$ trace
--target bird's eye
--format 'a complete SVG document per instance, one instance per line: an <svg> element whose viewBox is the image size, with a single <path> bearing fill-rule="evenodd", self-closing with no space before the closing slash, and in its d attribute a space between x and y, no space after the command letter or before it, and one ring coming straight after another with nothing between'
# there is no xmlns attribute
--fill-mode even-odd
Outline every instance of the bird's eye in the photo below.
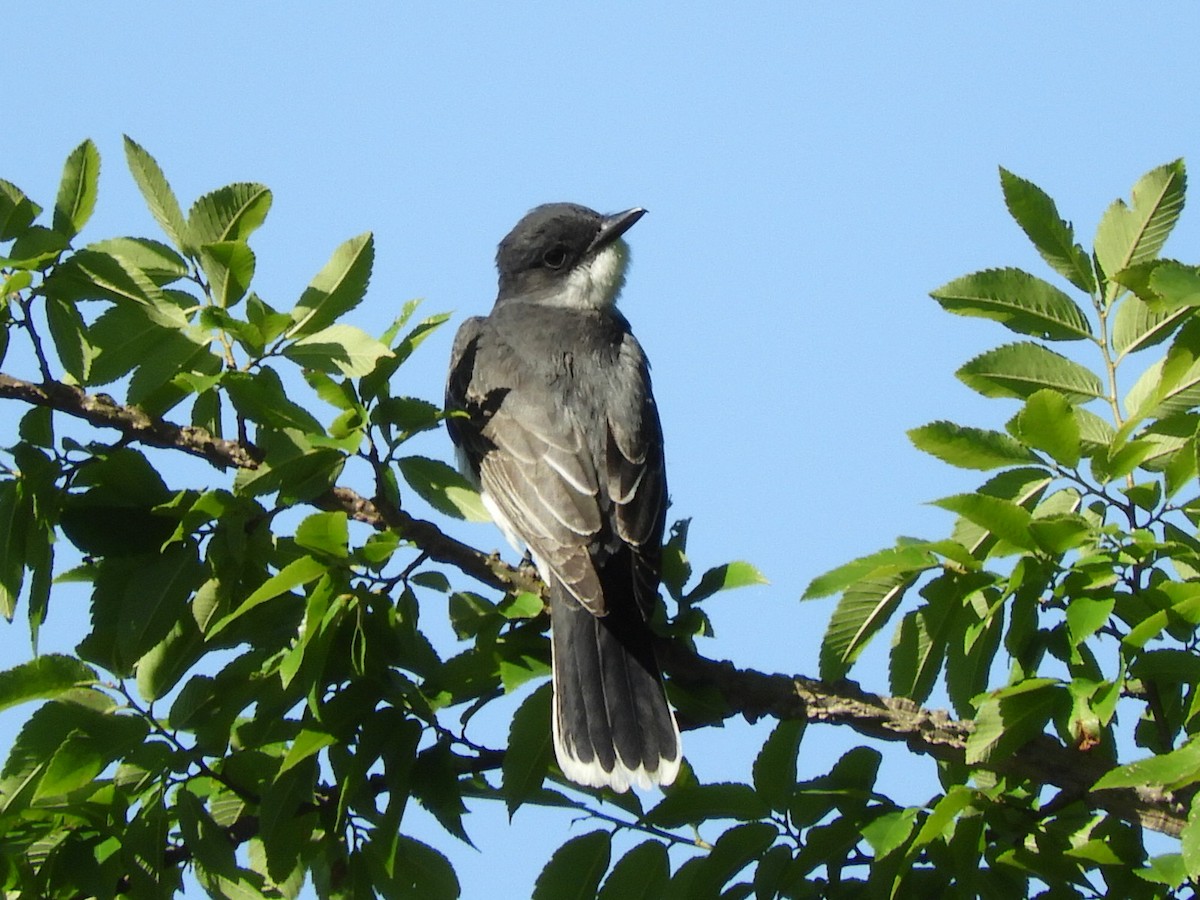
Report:
<svg viewBox="0 0 1200 900"><path fill-rule="evenodd" d="M566 248L561 245L556 245L543 253L542 263L545 267L551 269L558 269L565 265L567 258L567 253Z"/></svg>

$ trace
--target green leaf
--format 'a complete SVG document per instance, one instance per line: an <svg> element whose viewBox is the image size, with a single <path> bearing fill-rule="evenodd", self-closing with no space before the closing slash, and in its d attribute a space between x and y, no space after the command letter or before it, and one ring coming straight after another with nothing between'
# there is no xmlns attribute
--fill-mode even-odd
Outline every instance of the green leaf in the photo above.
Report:
<svg viewBox="0 0 1200 900"><path fill-rule="evenodd" d="M305 555L294 560L265 581L256 589L232 612L217 621L208 629L206 636L210 641L218 634L243 615L262 604L318 579L328 571L326 564L310 556Z"/></svg>
<svg viewBox="0 0 1200 900"><path fill-rule="evenodd" d="M372 885L381 895L406 900L454 900L459 897L461 888L453 867L447 858L439 851L420 841L401 834L396 837L396 846L392 865L393 875L385 891L383 884Z"/></svg>
<svg viewBox="0 0 1200 900"><path fill-rule="evenodd" d="M195 201L188 214L188 235L191 242L197 246L232 241L245 241L265 220L272 202L272 194L265 186L253 183L235 183L218 189L202 196Z"/></svg>
<svg viewBox="0 0 1200 900"><path fill-rule="evenodd" d="M90 299L109 300L118 304L131 302L139 306L156 323L171 330L181 330L189 326L182 308L169 300L158 285L139 269L114 256L90 250L82 250L73 254L53 271L43 283L43 293L71 302Z"/></svg>
<svg viewBox="0 0 1200 900"><path fill-rule="evenodd" d="M284 347L282 354L300 365L333 374L340 374L354 378L361 377L371 372L378 360L391 356L391 352L386 346L356 327L343 324L334 324L303 337Z"/></svg>
<svg viewBox="0 0 1200 900"><path fill-rule="evenodd" d="M96 683L98 677L94 669L76 658L60 654L48 654L40 656L0 673L0 711L35 699L51 699L78 687Z"/></svg>
<svg viewBox="0 0 1200 900"><path fill-rule="evenodd" d="M843 677L868 643L889 620L906 591L915 581L919 573L908 570L882 568L875 571L845 589L830 619L821 645L819 667L821 680L836 681Z"/></svg>
<svg viewBox="0 0 1200 900"><path fill-rule="evenodd" d="M420 497L441 513L469 521L482 522L490 521L490 517L484 507L477 491L454 469L440 461L418 456L411 456L398 459L398 466L406 481Z"/></svg>
<svg viewBox="0 0 1200 900"><path fill-rule="evenodd" d="M1200 404L1200 320L1192 319L1180 330L1163 360L1147 369L1125 398L1126 405L1136 419L1157 418L1189 411Z"/></svg>
<svg viewBox="0 0 1200 900"><path fill-rule="evenodd" d="M365 295L372 269L374 257L373 234L366 232L348 240L336 249L327 263L313 279L290 314L293 325L288 331L289 337L300 337L317 334L332 325L344 314L358 305Z"/></svg>
<svg viewBox="0 0 1200 900"><path fill-rule="evenodd" d="M8 181L0 179L0 242L10 241L20 236L33 222L41 212L41 207L34 203L17 187Z"/></svg>
<svg viewBox="0 0 1200 900"><path fill-rule="evenodd" d="M1026 445L1045 452L1058 463L1072 468L1078 463L1081 453L1081 431L1072 405L1058 392L1047 389L1030 394L1016 420L1016 435Z"/></svg>
<svg viewBox="0 0 1200 900"><path fill-rule="evenodd" d="M776 811L785 811L789 806L796 781L797 756L806 721L801 719L782 719L776 726L763 745L753 764L753 781L756 792Z"/></svg>
<svg viewBox="0 0 1200 900"><path fill-rule="evenodd" d="M1024 399L1044 388L1055 389L1073 403L1082 403L1104 396L1103 386L1098 376L1086 368L1037 344L1029 342L1020 342L1003 346L979 355L960 368L955 375L968 386L987 397L1014 397Z"/></svg>
<svg viewBox="0 0 1200 900"><path fill-rule="evenodd" d="M234 406L241 415L251 420L275 429L295 429L306 434L324 434L324 428L306 409L288 398L280 376L271 367L263 366L253 374L239 371L228 371L223 374L221 383L225 387Z"/></svg>
<svg viewBox="0 0 1200 900"><path fill-rule="evenodd" d="M1119 358L1155 345L1168 338L1186 319L1193 312L1189 306L1171 310L1154 310L1138 296L1131 294L1121 299L1112 320L1111 337L1113 349L1117 351Z"/></svg>
<svg viewBox="0 0 1200 900"><path fill-rule="evenodd" d="M915 829L918 808L906 808L885 813L863 827L862 832L863 837L871 847L877 860L881 859L905 844Z"/></svg>
<svg viewBox="0 0 1200 900"><path fill-rule="evenodd" d="M94 143L89 139L79 145L67 158L60 183L53 216L53 228L68 238L74 237L84 226L94 210L97 194L100 160L99 153Z"/></svg>
<svg viewBox="0 0 1200 900"><path fill-rule="evenodd" d="M1076 645L1082 644L1108 622L1115 605L1114 597L1100 598L1077 596L1069 602L1066 612L1067 627L1071 642Z"/></svg>
<svg viewBox="0 0 1200 900"><path fill-rule="evenodd" d="M573 838L562 845L554 852L536 880L531 900L588 900L595 897L602 877L608 868L611 851L611 838L608 832L598 830Z"/></svg>
<svg viewBox="0 0 1200 900"><path fill-rule="evenodd" d="M770 583L750 562L736 561L711 568L704 573L696 587L689 592L686 598L688 602L697 603L721 591L752 585Z"/></svg>
<svg viewBox="0 0 1200 900"><path fill-rule="evenodd" d="M346 456L337 450L322 448L315 449L303 433L293 429L280 431L263 430L257 435L259 446L267 454L256 470L239 469L234 479L235 492L245 496L253 496L278 491L281 503L289 504L313 498L327 490L333 485L345 464Z"/></svg>
<svg viewBox="0 0 1200 900"><path fill-rule="evenodd" d="M94 351L89 341L87 327L75 304L53 297L48 297L46 301L46 312L50 333L64 369L77 384L87 384L90 365Z"/></svg>
<svg viewBox="0 0 1200 900"><path fill-rule="evenodd" d="M118 237L95 242L88 245L85 249L117 258L125 267L138 269L156 285L162 287L187 276L189 272L186 261L167 245L157 241L144 238Z"/></svg>
<svg viewBox="0 0 1200 900"><path fill-rule="evenodd" d="M906 613L896 631L889 659L889 683L893 694L910 698L919 703L927 699L933 688L944 661L948 638L960 600L957 590L946 591L935 586L944 583L952 589L957 582L954 576L944 575L927 585L921 592L930 601L921 607Z"/></svg>
<svg viewBox="0 0 1200 900"><path fill-rule="evenodd" d="M1176 161L1147 172L1133 187L1131 207L1119 198L1107 209L1098 226L1094 244L1097 262L1106 276L1155 257L1173 228L1183 207L1186 185L1186 178L1183 160ZM1116 295L1111 285L1108 292L1110 300Z"/></svg>
<svg viewBox="0 0 1200 900"><path fill-rule="evenodd" d="M200 247L199 257L201 266L208 279L214 303L222 309L232 308L244 297L255 272L256 258L249 246L243 240L228 240L206 243Z"/></svg>
<svg viewBox="0 0 1200 900"><path fill-rule="evenodd" d="M171 241L183 252L188 253L188 239L187 228L180 206L161 169L150 154L126 135L124 141L127 164L152 214Z"/></svg>
<svg viewBox="0 0 1200 900"><path fill-rule="evenodd" d="M1192 309L1200 305L1200 267L1187 265L1171 260L1158 260L1151 264L1148 279L1148 286L1156 298L1167 310L1176 309Z"/></svg>
<svg viewBox="0 0 1200 900"><path fill-rule="evenodd" d="M940 420L909 430L907 434L914 446L949 464L966 469L987 470L1010 465L1036 461L1036 457L1025 447L1007 435L1000 432L958 425L948 421Z"/></svg>
<svg viewBox="0 0 1200 900"><path fill-rule="evenodd" d="M1006 204L1013 217L1049 265L1078 288L1090 294L1096 290L1094 275L1088 254L1075 242L1072 224L1062 219L1052 198L1031 182L1021 178L1000 167L1001 184Z"/></svg>
<svg viewBox="0 0 1200 900"><path fill-rule="evenodd" d="M813 579L802 596L802 600L811 600L833 595L860 581L878 570L890 570L898 572L919 572L935 566L937 561L924 542L914 544L905 544L864 556L836 568Z"/></svg>
<svg viewBox="0 0 1200 900"><path fill-rule="evenodd" d="M967 520L1015 546L1028 550L1036 549L1036 545L1030 532L1031 515L1028 510L1009 500L978 493L955 495L935 501L931 504L954 512Z"/></svg>
<svg viewBox="0 0 1200 900"><path fill-rule="evenodd" d="M13 617L24 579L27 525L32 515L32 504L21 482L13 480L0 481L0 615L11 621Z"/></svg>
<svg viewBox="0 0 1200 900"><path fill-rule="evenodd" d="M966 762L970 765L985 764L992 760L1010 755L1041 732L1057 708L1061 707L1065 696L1062 686L1051 678L1036 678L995 692L982 703L975 718L975 730L967 737Z"/></svg>
<svg viewBox="0 0 1200 900"><path fill-rule="evenodd" d="M323 749L332 745L337 741L336 736L325 731L317 729L303 728L289 747L276 776L278 778L300 763L318 753Z"/></svg>
<svg viewBox="0 0 1200 900"><path fill-rule="evenodd" d="M56 749L49 759L33 797L34 801L63 795L89 784L112 762L122 756L145 739L149 726L142 718L126 715L108 715L81 719L82 728L74 729Z"/></svg>
<svg viewBox="0 0 1200 900"><path fill-rule="evenodd" d="M308 516L296 527L295 540L298 545L310 551L339 559L346 559L349 555L349 534L347 513L341 511L315 513Z"/></svg>
<svg viewBox="0 0 1200 900"><path fill-rule="evenodd" d="M1200 742L1193 738L1176 750L1139 760L1110 770L1091 787L1093 791L1117 788L1140 788L1145 787L1170 790L1177 786L1190 785L1200 778Z"/></svg>
<svg viewBox="0 0 1200 900"><path fill-rule="evenodd" d="M502 791L510 818L523 803L540 791L554 756L551 723L551 685L547 682L528 696L514 714L509 733L508 747L502 765Z"/></svg>
<svg viewBox="0 0 1200 900"><path fill-rule="evenodd" d="M710 819L731 819L743 821L756 821L769 815L770 807L749 785L732 783L714 784L683 784L674 786L659 803L645 815L645 820L649 823L668 828L696 825Z"/></svg>
<svg viewBox="0 0 1200 900"><path fill-rule="evenodd" d="M1091 337L1091 326L1080 307L1065 293L1052 285L1019 269L1006 268L981 271L955 280L932 292L931 296L947 311L962 315L982 317L999 321L1012 331L1051 340L1079 340Z"/></svg>
<svg viewBox="0 0 1200 900"><path fill-rule="evenodd" d="M724 832L717 840L708 855L698 858L685 895L690 900L717 900L718 896L732 900L740 896L748 896L749 884L743 894L732 893L736 888L721 893L722 888L750 864L761 857L780 835L776 825L765 822L754 822L736 826Z"/></svg>
<svg viewBox="0 0 1200 900"><path fill-rule="evenodd" d="M667 850L660 841L648 840L631 849L615 863L596 900L657 900L663 896L670 878L670 868Z"/></svg>

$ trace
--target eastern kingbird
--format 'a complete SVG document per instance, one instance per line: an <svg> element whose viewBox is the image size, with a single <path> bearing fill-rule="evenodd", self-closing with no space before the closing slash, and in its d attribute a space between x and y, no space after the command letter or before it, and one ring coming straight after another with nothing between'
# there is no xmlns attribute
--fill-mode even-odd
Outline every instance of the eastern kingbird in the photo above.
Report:
<svg viewBox="0 0 1200 900"><path fill-rule="evenodd" d="M630 251L621 236L646 213L641 207L606 216L576 204L556 203L533 208L501 242L498 249L499 293L489 316L468 318L455 336L445 406L468 414L446 420L463 472L479 486L483 501L511 544L527 547L550 592L554 696L553 735L557 760L565 776L579 784L616 790L672 783L682 761L679 731L667 702L647 620L657 598L667 497L662 435L646 357L615 303L624 281Z"/></svg>

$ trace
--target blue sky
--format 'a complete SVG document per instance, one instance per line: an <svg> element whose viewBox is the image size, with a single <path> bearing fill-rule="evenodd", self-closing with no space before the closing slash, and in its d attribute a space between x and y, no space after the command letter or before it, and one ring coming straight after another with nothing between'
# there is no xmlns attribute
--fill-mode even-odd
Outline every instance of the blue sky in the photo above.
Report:
<svg viewBox="0 0 1200 900"><path fill-rule="evenodd" d="M703 652L756 668L812 674L831 602L797 602L811 577L906 534L937 538L948 531L951 517L925 503L979 482L913 450L904 431L939 417L997 428L1015 409L977 398L951 375L969 357L1008 340L997 325L947 316L927 292L968 271L1009 264L1048 274L1003 207L996 169L1000 164L1046 188L1086 242L1105 207L1148 169L1176 158L1200 159L1198 7L1184 4L771 4L751 5L611 3L588 9L557 4L215 3L191 5L31 3L7 11L6 116L0 175L51 204L63 157L86 136L96 140L104 160L99 207L84 237L156 233L124 166L120 136L126 132L157 157L185 206L201 192L239 179L265 182L276 197L267 225L255 236L258 293L288 308L337 243L373 229L378 248L371 292L349 321L378 334L409 297L424 297L426 312L483 313L495 296L494 245L528 207L554 199L581 202L606 211L641 205L651 211L629 234L634 260L622 305L651 359L667 444L673 515L693 517L691 556L700 568L740 557L758 564L772 584L721 596L709 604L718 635ZM466 823L481 852L465 849L424 819L413 819L414 834L452 853L467 897L494 895L498 878L524 897L550 845L569 834L570 823L521 810L510 830L502 810L489 810ZM744 778L763 730L735 725L686 739L689 757L702 778ZM407 393L439 399L453 328L446 327L400 373ZM818 774L856 740L843 729L810 730L800 754L802 778ZM62 604L51 609L44 648L69 647L78 639L86 611ZM1200 214L1187 210L1166 252L1195 262ZM852 674L871 689L886 690L885 640ZM933 767L895 752L884 773L928 781ZM0 642L0 665L24 659L26 643L20 619ZM503 544L490 525L454 529L485 549ZM449 442L438 432L419 451L450 460ZM0 744L6 745L18 720L0 717Z"/></svg>

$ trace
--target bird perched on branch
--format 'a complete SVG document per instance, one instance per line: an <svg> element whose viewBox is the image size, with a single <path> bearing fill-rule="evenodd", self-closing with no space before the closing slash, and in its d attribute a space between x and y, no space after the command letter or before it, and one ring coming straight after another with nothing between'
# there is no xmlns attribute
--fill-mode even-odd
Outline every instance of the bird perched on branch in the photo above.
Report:
<svg viewBox="0 0 1200 900"><path fill-rule="evenodd" d="M667 497L662 434L645 355L615 303L624 282L630 252L622 235L646 213L641 207L606 216L576 204L556 203L533 208L501 242L498 250L499 292L490 315L466 319L455 337L445 407L467 413L447 420L463 472L478 485L485 504L511 544L527 547L550 592L554 697L553 734L557 760L566 777L580 784L617 790L671 784L682 760L679 730L667 702L647 620L657 597Z"/></svg>

